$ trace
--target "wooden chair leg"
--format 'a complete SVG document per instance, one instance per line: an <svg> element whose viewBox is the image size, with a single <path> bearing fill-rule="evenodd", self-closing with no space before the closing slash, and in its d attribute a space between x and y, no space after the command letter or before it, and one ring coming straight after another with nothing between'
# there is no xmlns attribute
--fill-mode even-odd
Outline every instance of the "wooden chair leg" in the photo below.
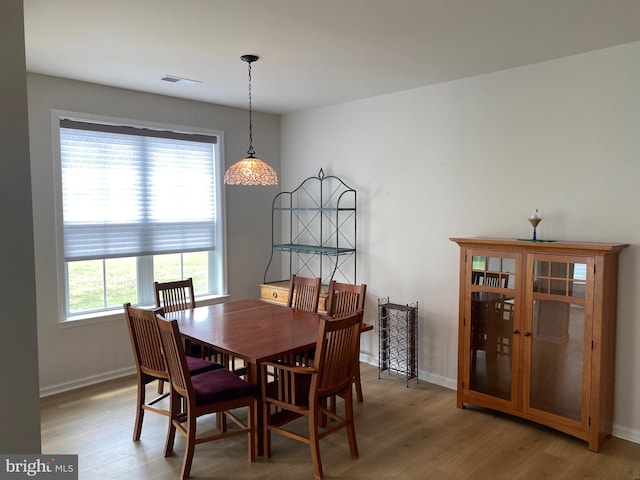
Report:
<svg viewBox="0 0 640 480"><path fill-rule="evenodd" d="M270 408L269 403L263 402L263 431L258 433L263 435L263 455L266 459L271 457L271 432L269 431L270 413Z"/></svg>
<svg viewBox="0 0 640 480"><path fill-rule="evenodd" d="M182 467L181 476L181 480L185 480L189 477L195 450L196 438L196 418L192 415L187 422L187 430L185 450Z"/></svg>
<svg viewBox="0 0 640 480"><path fill-rule="evenodd" d="M166 438L165 443L164 456L166 457L170 456L173 452L175 440L176 426L174 422L178 422L179 417L181 414L181 409L182 399L175 394L170 396L170 417L168 429Z"/></svg>
<svg viewBox="0 0 640 480"><path fill-rule="evenodd" d="M345 395L345 419L347 423L346 428L350 451L352 458L357 459L359 455L356 438L354 417L353 408L353 399L351 389L348 389Z"/></svg>
<svg viewBox="0 0 640 480"><path fill-rule="evenodd" d="M250 462L254 462L256 458L257 444L254 440L254 436L256 432L257 418L256 419L257 407L257 399L255 399L248 408L247 417L247 426L249 427L248 440L248 456Z"/></svg>
<svg viewBox="0 0 640 480"><path fill-rule="evenodd" d="M354 369L355 374L354 375L354 384L355 382L357 400L359 403L363 403L363 397L361 381L360 366L360 361L357 357L356 362ZM358 340L358 347L357 351L360 352L360 337Z"/></svg>
<svg viewBox="0 0 640 480"><path fill-rule="evenodd" d="M216 412L216 428L221 432L226 432L227 430L227 419L225 413L226 412L221 411L220 412Z"/></svg>
<svg viewBox="0 0 640 480"><path fill-rule="evenodd" d="M139 377L138 379L137 404L136 416L134 426L133 441L137 441L140 439L143 420L144 418L144 410L142 406L145 404L146 398L145 383L143 379Z"/></svg>
<svg viewBox="0 0 640 480"><path fill-rule="evenodd" d="M323 473L320 454L318 431L320 419L320 412L317 407L309 416L309 443L314 471L315 478L318 480L323 480Z"/></svg>
<svg viewBox="0 0 640 480"><path fill-rule="evenodd" d="M363 395L361 382L360 367L359 362L358 365L356 372L355 379L356 395L358 404L363 402Z"/></svg>

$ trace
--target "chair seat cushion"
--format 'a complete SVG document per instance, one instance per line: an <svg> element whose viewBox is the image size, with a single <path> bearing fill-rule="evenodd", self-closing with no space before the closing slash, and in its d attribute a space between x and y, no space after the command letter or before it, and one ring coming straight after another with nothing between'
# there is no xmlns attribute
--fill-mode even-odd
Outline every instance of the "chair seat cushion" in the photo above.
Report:
<svg viewBox="0 0 640 480"><path fill-rule="evenodd" d="M243 380L233 373L225 369L217 369L200 374L191 378L197 406L249 396L255 396L257 393L257 388L253 385Z"/></svg>
<svg viewBox="0 0 640 480"><path fill-rule="evenodd" d="M192 376L200 374L208 371L220 369L224 368L223 365L203 359L194 357L187 356L186 358L189 371Z"/></svg>

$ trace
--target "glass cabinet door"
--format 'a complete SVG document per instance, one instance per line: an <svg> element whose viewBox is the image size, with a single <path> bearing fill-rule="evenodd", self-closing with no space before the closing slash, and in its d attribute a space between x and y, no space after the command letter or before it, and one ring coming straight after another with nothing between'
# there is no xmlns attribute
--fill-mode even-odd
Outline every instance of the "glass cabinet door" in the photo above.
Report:
<svg viewBox="0 0 640 480"><path fill-rule="evenodd" d="M471 251L467 260L471 268L467 267L467 287L470 291L466 317L469 321L466 327L468 340L465 371L468 390L511 402L514 396L513 389L513 372L518 370L513 366L515 362L513 336L515 313L515 294L518 254L508 254L492 252Z"/></svg>
<svg viewBox="0 0 640 480"><path fill-rule="evenodd" d="M591 329L591 294L588 286L592 282L593 262L592 258L545 256L530 256L527 267L532 273L527 286L527 303L531 308L526 329L525 360L524 406L526 410L563 417L586 427L587 415L582 393L588 388L589 376Z"/></svg>

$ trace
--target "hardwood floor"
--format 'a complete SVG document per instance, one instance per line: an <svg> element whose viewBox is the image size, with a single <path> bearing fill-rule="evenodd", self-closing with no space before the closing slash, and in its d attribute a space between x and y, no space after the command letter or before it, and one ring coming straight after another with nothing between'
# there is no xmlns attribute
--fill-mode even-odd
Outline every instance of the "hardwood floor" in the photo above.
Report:
<svg viewBox="0 0 640 480"><path fill-rule="evenodd" d="M456 409L454 391L421 381L417 386L413 380L407 389L403 379L385 375L378 381L376 367L362 364L362 378L365 402L356 406L356 429L360 458L351 460L345 435L332 435L321 441L321 454L326 479L433 479L437 480L486 479L602 479L633 480L640 475L640 445L615 438L605 441L600 453L590 452L585 442L529 422L490 411L474 408ZM176 438L175 454L167 459L162 456L168 418L146 412L140 442L131 441L134 420L135 378L129 377L41 399L42 452L46 454L78 454L80 480L98 480L177 479L180 471L184 444L182 436ZM313 479L313 471L308 446L274 434L271 459L259 457L253 465L246 460L246 437L236 437L196 446L191 477L195 479ZM202 429L216 423L206 416L200 424ZM150 395L155 388L154 383L149 389Z"/></svg>

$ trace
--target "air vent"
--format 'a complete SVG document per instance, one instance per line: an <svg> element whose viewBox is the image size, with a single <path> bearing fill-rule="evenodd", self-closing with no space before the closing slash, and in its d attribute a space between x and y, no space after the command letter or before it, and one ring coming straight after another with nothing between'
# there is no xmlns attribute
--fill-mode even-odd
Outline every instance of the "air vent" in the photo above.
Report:
<svg viewBox="0 0 640 480"><path fill-rule="evenodd" d="M190 79L185 78L172 75L165 75L165 76L161 78L161 80L172 83L181 83L193 85L195 84L199 84L203 83L202 81Z"/></svg>

